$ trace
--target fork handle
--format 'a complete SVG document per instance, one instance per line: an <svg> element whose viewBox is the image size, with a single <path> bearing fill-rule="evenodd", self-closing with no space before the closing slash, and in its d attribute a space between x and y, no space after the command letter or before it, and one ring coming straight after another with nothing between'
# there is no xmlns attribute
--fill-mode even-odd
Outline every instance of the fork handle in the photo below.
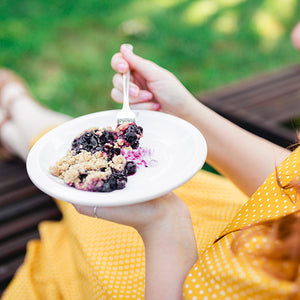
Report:
<svg viewBox="0 0 300 300"><path fill-rule="evenodd" d="M126 110L130 109L129 102L129 91L130 75L130 71L128 68L128 72L123 74L123 106L122 110Z"/></svg>

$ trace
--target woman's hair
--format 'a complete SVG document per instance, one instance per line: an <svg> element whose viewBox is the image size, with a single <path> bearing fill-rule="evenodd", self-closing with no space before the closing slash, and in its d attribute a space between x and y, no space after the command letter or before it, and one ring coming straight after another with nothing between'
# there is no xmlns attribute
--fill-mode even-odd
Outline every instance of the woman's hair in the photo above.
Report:
<svg viewBox="0 0 300 300"><path fill-rule="evenodd" d="M241 230L235 238L232 244L232 250L235 254L239 254L241 251L245 252L245 246L252 238L257 237L265 238L267 242L266 247L259 247L259 251L246 251L248 253L256 258L260 258L267 259L267 261L276 262L281 265L288 263L289 267L289 272L282 272L283 269L271 267L275 265L264 263L262 264L262 268L269 274L279 279L288 280L294 282L296 287L295 293L289 296L289 299L293 299L300 290L300 215L299 210L295 212L277 219L261 222L247 228ZM294 188L296 192L296 200L290 199L294 204L297 204L300 193L300 179L294 179L284 186L281 182L276 169L276 176L278 185L285 190Z"/></svg>

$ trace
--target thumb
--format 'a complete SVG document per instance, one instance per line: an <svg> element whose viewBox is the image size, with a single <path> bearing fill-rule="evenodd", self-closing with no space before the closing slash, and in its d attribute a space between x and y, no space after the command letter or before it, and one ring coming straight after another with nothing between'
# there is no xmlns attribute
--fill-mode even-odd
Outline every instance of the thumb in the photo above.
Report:
<svg viewBox="0 0 300 300"><path fill-rule="evenodd" d="M131 69L138 72L139 73L148 81L153 81L158 79L161 78L161 73L165 70L156 64L149 60L143 58L133 53L133 49L132 45L128 44L124 44L122 45L121 46L120 51L122 55L128 63Z"/></svg>

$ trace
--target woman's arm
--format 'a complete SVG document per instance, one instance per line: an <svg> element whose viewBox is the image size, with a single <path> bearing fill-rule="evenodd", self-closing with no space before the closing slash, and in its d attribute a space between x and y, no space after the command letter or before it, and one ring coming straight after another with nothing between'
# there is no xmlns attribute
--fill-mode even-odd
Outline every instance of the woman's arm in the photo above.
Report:
<svg viewBox="0 0 300 300"><path fill-rule="evenodd" d="M133 70L133 74L130 92L130 99L133 108L140 109L145 109L158 110L178 116L194 124L204 135L208 144L208 154L207 161L221 173L229 178L246 194L250 196L264 181L267 176L274 170L276 166L290 154L289 151L242 129L217 114L202 104L196 99L189 92L173 74L152 62L134 54L131 49L123 45L121 48L121 52L114 55L111 62L113 69L120 73L126 72L129 66ZM114 87L111 94L113 99L118 102L122 102L123 97L122 90L122 75L116 74L113 79Z"/></svg>
<svg viewBox="0 0 300 300"><path fill-rule="evenodd" d="M144 242L145 247L146 269L145 300L155 300L159 299L170 300L182 299L183 286L186 276L198 258L196 242L191 220L189 215L185 218L180 218L177 216L170 216L165 218L158 226L158 228L153 227L150 231L140 233Z"/></svg>
<svg viewBox="0 0 300 300"><path fill-rule="evenodd" d="M252 195L256 190L264 181L270 173L274 171L276 166L280 164L290 153L290 151L255 135L241 128L222 117L199 102L194 101L189 110L185 115L185 119L193 124L202 132L206 139L208 146L208 151L207 162L225 176L229 178L248 196Z"/></svg>
<svg viewBox="0 0 300 300"><path fill-rule="evenodd" d="M146 262L145 299L150 300L164 299L165 300L176 300L182 299L182 292L185 279L189 271L197 260L197 247L190 214L188 209L184 203L173 192L159 198L143 203L119 207L98 207L96 213L99 218L136 228L144 242ZM74 205L79 212L90 216L94 215L93 207Z"/></svg>

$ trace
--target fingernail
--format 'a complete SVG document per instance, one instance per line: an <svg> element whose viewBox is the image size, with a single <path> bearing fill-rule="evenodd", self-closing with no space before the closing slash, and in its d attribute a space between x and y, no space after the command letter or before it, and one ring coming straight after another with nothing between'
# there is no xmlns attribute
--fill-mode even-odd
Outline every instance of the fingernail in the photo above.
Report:
<svg viewBox="0 0 300 300"><path fill-rule="evenodd" d="M147 91L141 91L140 94L140 98L143 100L148 100L152 99L152 93L151 93Z"/></svg>
<svg viewBox="0 0 300 300"><path fill-rule="evenodd" d="M155 110L159 110L161 107L159 103L153 103L153 109Z"/></svg>
<svg viewBox="0 0 300 300"><path fill-rule="evenodd" d="M133 52L133 45L129 44L122 44L127 48L132 52Z"/></svg>
<svg viewBox="0 0 300 300"><path fill-rule="evenodd" d="M139 92L137 87L131 86L129 88L129 94L134 97L137 97L138 96L138 92Z"/></svg>
<svg viewBox="0 0 300 300"><path fill-rule="evenodd" d="M132 52L133 48L132 45L128 44L123 44L121 47L122 51L125 53L131 54L133 51Z"/></svg>
<svg viewBox="0 0 300 300"><path fill-rule="evenodd" d="M118 71L121 72L126 72L127 70L127 65L126 64L122 64L122 63L118 65Z"/></svg>

